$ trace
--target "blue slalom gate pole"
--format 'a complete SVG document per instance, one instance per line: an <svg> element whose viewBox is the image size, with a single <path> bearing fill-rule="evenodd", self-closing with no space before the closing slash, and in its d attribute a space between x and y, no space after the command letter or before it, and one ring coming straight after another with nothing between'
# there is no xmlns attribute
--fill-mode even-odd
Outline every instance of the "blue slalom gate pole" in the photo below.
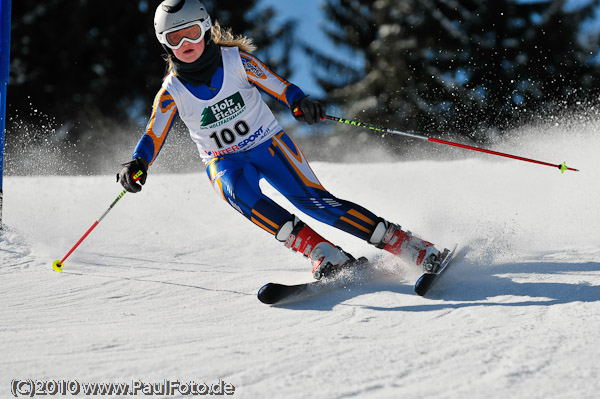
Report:
<svg viewBox="0 0 600 399"><path fill-rule="evenodd" d="M4 153L5 143L6 109L6 102L7 88L9 76L10 52L11 11L11 0L1 0L0 5L0 85L1 83L0 92L0 231L2 228L2 216L3 194Z"/></svg>

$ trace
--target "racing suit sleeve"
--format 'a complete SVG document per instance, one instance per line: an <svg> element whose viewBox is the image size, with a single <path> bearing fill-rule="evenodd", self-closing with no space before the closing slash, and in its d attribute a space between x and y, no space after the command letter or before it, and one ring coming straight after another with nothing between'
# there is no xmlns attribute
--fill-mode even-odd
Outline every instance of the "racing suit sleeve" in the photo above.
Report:
<svg viewBox="0 0 600 399"><path fill-rule="evenodd" d="M293 84L287 81L271 71L264 63L254 56L244 51L240 51L240 56L246 72L249 82L261 91L266 93L279 102L290 108L292 103L306 96L300 88Z"/></svg>
<svg viewBox="0 0 600 399"><path fill-rule="evenodd" d="M178 110L175 102L172 97L164 87L157 94L154 101L151 116L146 127L145 132L139 141L133 153L133 158L139 157L145 159L149 164L153 163L162 148L175 119L178 114Z"/></svg>

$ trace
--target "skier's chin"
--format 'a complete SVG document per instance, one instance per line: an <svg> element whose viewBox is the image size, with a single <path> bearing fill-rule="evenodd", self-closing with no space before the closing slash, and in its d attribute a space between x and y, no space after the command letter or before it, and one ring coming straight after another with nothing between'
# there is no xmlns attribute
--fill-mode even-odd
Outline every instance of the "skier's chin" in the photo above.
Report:
<svg viewBox="0 0 600 399"><path fill-rule="evenodd" d="M179 49L174 51L176 57L181 61L185 63L192 63L199 59L203 52L203 47L201 51L197 46L191 45L185 45Z"/></svg>
<svg viewBox="0 0 600 399"><path fill-rule="evenodd" d="M200 57L195 50L191 49L183 52L181 56L181 61L185 62L186 63L192 63L196 61Z"/></svg>

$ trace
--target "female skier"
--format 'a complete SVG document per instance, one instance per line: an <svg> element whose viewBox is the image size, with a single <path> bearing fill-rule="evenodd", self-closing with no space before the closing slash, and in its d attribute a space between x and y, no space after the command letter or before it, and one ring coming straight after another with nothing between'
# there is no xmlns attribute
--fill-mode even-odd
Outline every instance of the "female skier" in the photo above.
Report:
<svg viewBox="0 0 600 399"><path fill-rule="evenodd" d="M293 251L299 252L311 260L313 276L318 279L355 260L353 256L334 245L261 192L258 179L264 178L302 212L322 222L340 229L393 254L399 255L419 266L427 273L435 272L441 260L440 251L432 244L417 237L356 204L333 196L322 186L293 140L284 132L260 95L261 90L291 109L296 120L310 124L319 123L326 115L324 106L308 98L301 89L276 75L251 53L255 48L250 39L242 36L234 37L230 29L222 29L217 22L213 27L208 12L199 0L165 0L157 8L154 21L156 36L166 51L169 71L154 101L151 117L144 133L133 153L133 160L124 164L119 176L122 185L129 192L139 192L146 180L148 166L155 161L177 115L184 121L205 163L208 176L216 192L235 209ZM139 171L144 172L138 184L132 175Z"/></svg>

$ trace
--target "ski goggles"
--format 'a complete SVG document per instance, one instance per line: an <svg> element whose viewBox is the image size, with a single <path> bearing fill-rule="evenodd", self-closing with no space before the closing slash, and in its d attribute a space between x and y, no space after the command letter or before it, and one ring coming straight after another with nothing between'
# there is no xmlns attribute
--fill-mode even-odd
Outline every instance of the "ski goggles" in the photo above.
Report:
<svg viewBox="0 0 600 399"><path fill-rule="evenodd" d="M193 21L182 26L157 34L158 41L173 50L179 49L183 44L185 40L195 44L200 42L204 37L206 29L210 29L211 24L209 19L203 22L199 21Z"/></svg>

